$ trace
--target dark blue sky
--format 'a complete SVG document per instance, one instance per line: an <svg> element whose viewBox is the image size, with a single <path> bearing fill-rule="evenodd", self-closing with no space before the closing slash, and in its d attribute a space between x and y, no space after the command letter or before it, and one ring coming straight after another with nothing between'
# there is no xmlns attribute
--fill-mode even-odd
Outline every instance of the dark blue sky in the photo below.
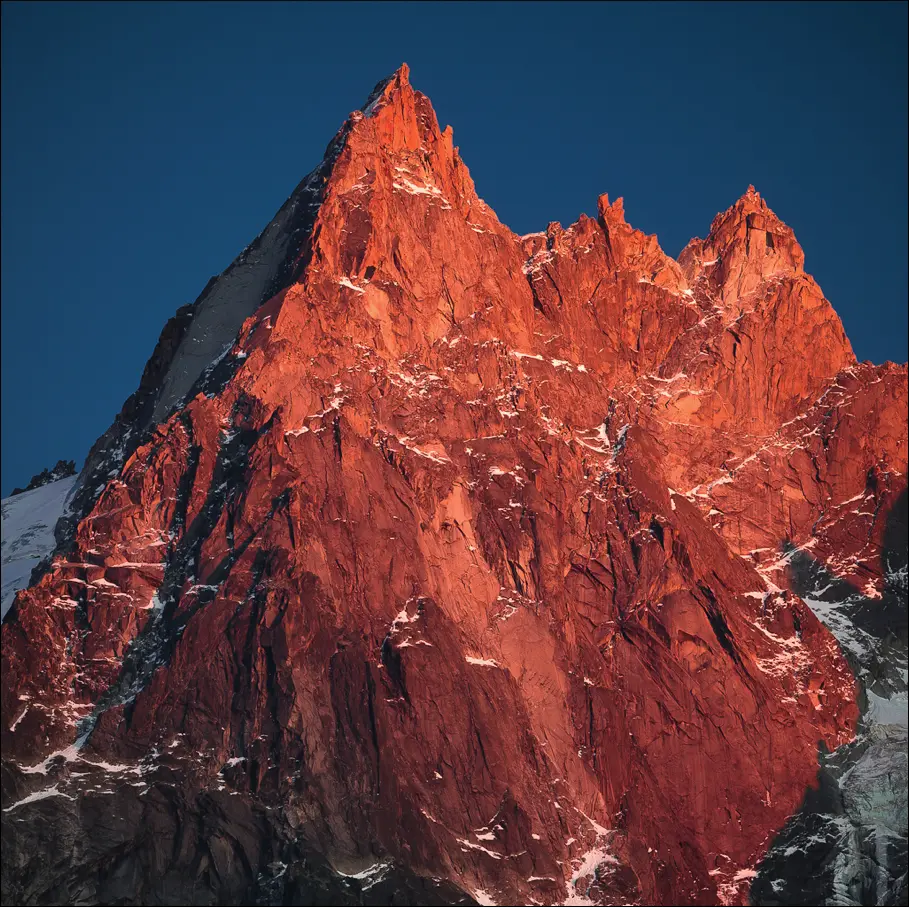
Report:
<svg viewBox="0 0 909 907"><path fill-rule="evenodd" d="M806 252L807 265L839 312L860 359L905 361L907 354L907 5L903 3L736 4L561 4L4 3L2 9L2 492L62 457L80 460L135 387L162 325L178 306L192 300L264 226L302 176L317 164L330 137L378 80L406 60L414 86L431 96L442 124L450 123L480 193L519 234L595 212L597 194L623 195L629 223L657 236L673 256L753 183L796 233Z"/></svg>

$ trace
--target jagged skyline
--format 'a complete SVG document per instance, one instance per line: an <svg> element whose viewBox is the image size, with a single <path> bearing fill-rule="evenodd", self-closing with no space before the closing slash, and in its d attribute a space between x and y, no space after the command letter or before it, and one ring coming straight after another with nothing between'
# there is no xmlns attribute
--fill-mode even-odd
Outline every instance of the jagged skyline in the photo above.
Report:
<svg viewBox="0 0 909 907"><path fill-rule="evenodd" d="M455 135L482 195L515 232L544 229L551 219L571 224L582 211L594 215L597 195L624 196L630 224L652 233L672 256L753 183L800 236L813 272L840 313L860 358L905 360L905 68L903 5L664 6L656 17L639 5L533 5L518 15L510 4L438 9L272 5L181 6L103 5L44 6L5 4L3 10L3 365L4 493L62 457L79 460L134 386L162 323L229 262L319 158L340 114L361 104L363 87L407 59ZM83 353L102 336L103 356ZM298 52L310 32L321 36Z"/></svg>
<svg viewBox="0 0 909 907"><path fill-rule="evenodd" d="M4 899L24 903L342 903L747 904L754 883L788 903L817 904L828 890L847 900L905 900L906 563L890 554L905 536L907 365L858 363L840 318L808 271L796 234L751 185L674 259L627 220L622 199L599 195L596 216L517 236L480 197L452 136L401 65L342 123L316 167L233 264L167 322L135 390L67 493L64 479L19 496L61 514L51 539L35 537L35 514L19 512L9 549L49 554L15 596L3 627ZM811 891L796 892L820 845ZM829 799L812 799L819 771ZM783 853L768 846L785 829Z"/></svg>

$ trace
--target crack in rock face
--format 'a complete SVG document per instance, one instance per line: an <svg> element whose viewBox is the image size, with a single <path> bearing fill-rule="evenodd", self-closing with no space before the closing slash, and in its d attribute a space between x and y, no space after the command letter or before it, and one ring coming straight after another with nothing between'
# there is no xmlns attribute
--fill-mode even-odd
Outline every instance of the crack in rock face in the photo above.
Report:
<svg viewBox="0 0 909 907"><path fill-rule="evenodd" d="M896 904L906 901L906 365L857 363L838 317L811 276L794 235L752 186L675 260L626 222L623 201L600 196L597 216L517 237L480 198L458 150L404 67L379 83L259 237L165 326L136 391L90 452L79 478L57 476L3 502L2 877L4 904Z"/></svg>

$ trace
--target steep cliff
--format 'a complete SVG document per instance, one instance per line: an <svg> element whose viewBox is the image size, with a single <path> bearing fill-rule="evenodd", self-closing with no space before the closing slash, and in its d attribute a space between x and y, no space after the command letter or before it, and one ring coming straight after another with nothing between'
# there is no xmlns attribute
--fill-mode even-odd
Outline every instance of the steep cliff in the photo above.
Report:
<svg viewBox="0 0 909 907"><path fill-rule="evenodd" d="M622 204L601 196L598 217L519 238L479 198L457 148L402 66L346 122L315 169L253 245L167 326L137 392L90 454L48 570L17 597L3 629L3 896L22 903L477 903L674 904L745 903L761 860L817 781L819 754L853 740L868 678L806 603L790 565L797 554L865 590L869 618L888 581L880 561L888 515L906 486L906 366L857 364L838 317L808 274L796 239L752 187L675 261L625 221ZM905 624L884 615L876 637L905 653ZM906 690L897 670L875 694L889 702Z"/></svg>

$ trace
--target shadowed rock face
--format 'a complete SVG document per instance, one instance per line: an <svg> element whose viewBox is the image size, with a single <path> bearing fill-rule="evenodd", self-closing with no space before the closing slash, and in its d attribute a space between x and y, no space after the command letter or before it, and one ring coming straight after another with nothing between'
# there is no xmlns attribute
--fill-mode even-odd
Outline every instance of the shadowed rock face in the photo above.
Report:
<svg viewBox="0 0 909 907"><path fill-rule="evenodd" d="M859 710L853 669L786 569L802 551L873 599L885 586L879 558L886 516L906 484L906 366L857 364L837 316L803 266L803 250L752 187L675 261L625 221L621 202L601 197L598 217L518 238L477 195L456 147L402 67L347 120L317 167L252 247L165 330L137 393L92 452L54 561L16 601L3 630L3 898L22 903L520 903L663 904L744 903L765 851L816 782L819 746L832 751L854 739Z"/></svg>

